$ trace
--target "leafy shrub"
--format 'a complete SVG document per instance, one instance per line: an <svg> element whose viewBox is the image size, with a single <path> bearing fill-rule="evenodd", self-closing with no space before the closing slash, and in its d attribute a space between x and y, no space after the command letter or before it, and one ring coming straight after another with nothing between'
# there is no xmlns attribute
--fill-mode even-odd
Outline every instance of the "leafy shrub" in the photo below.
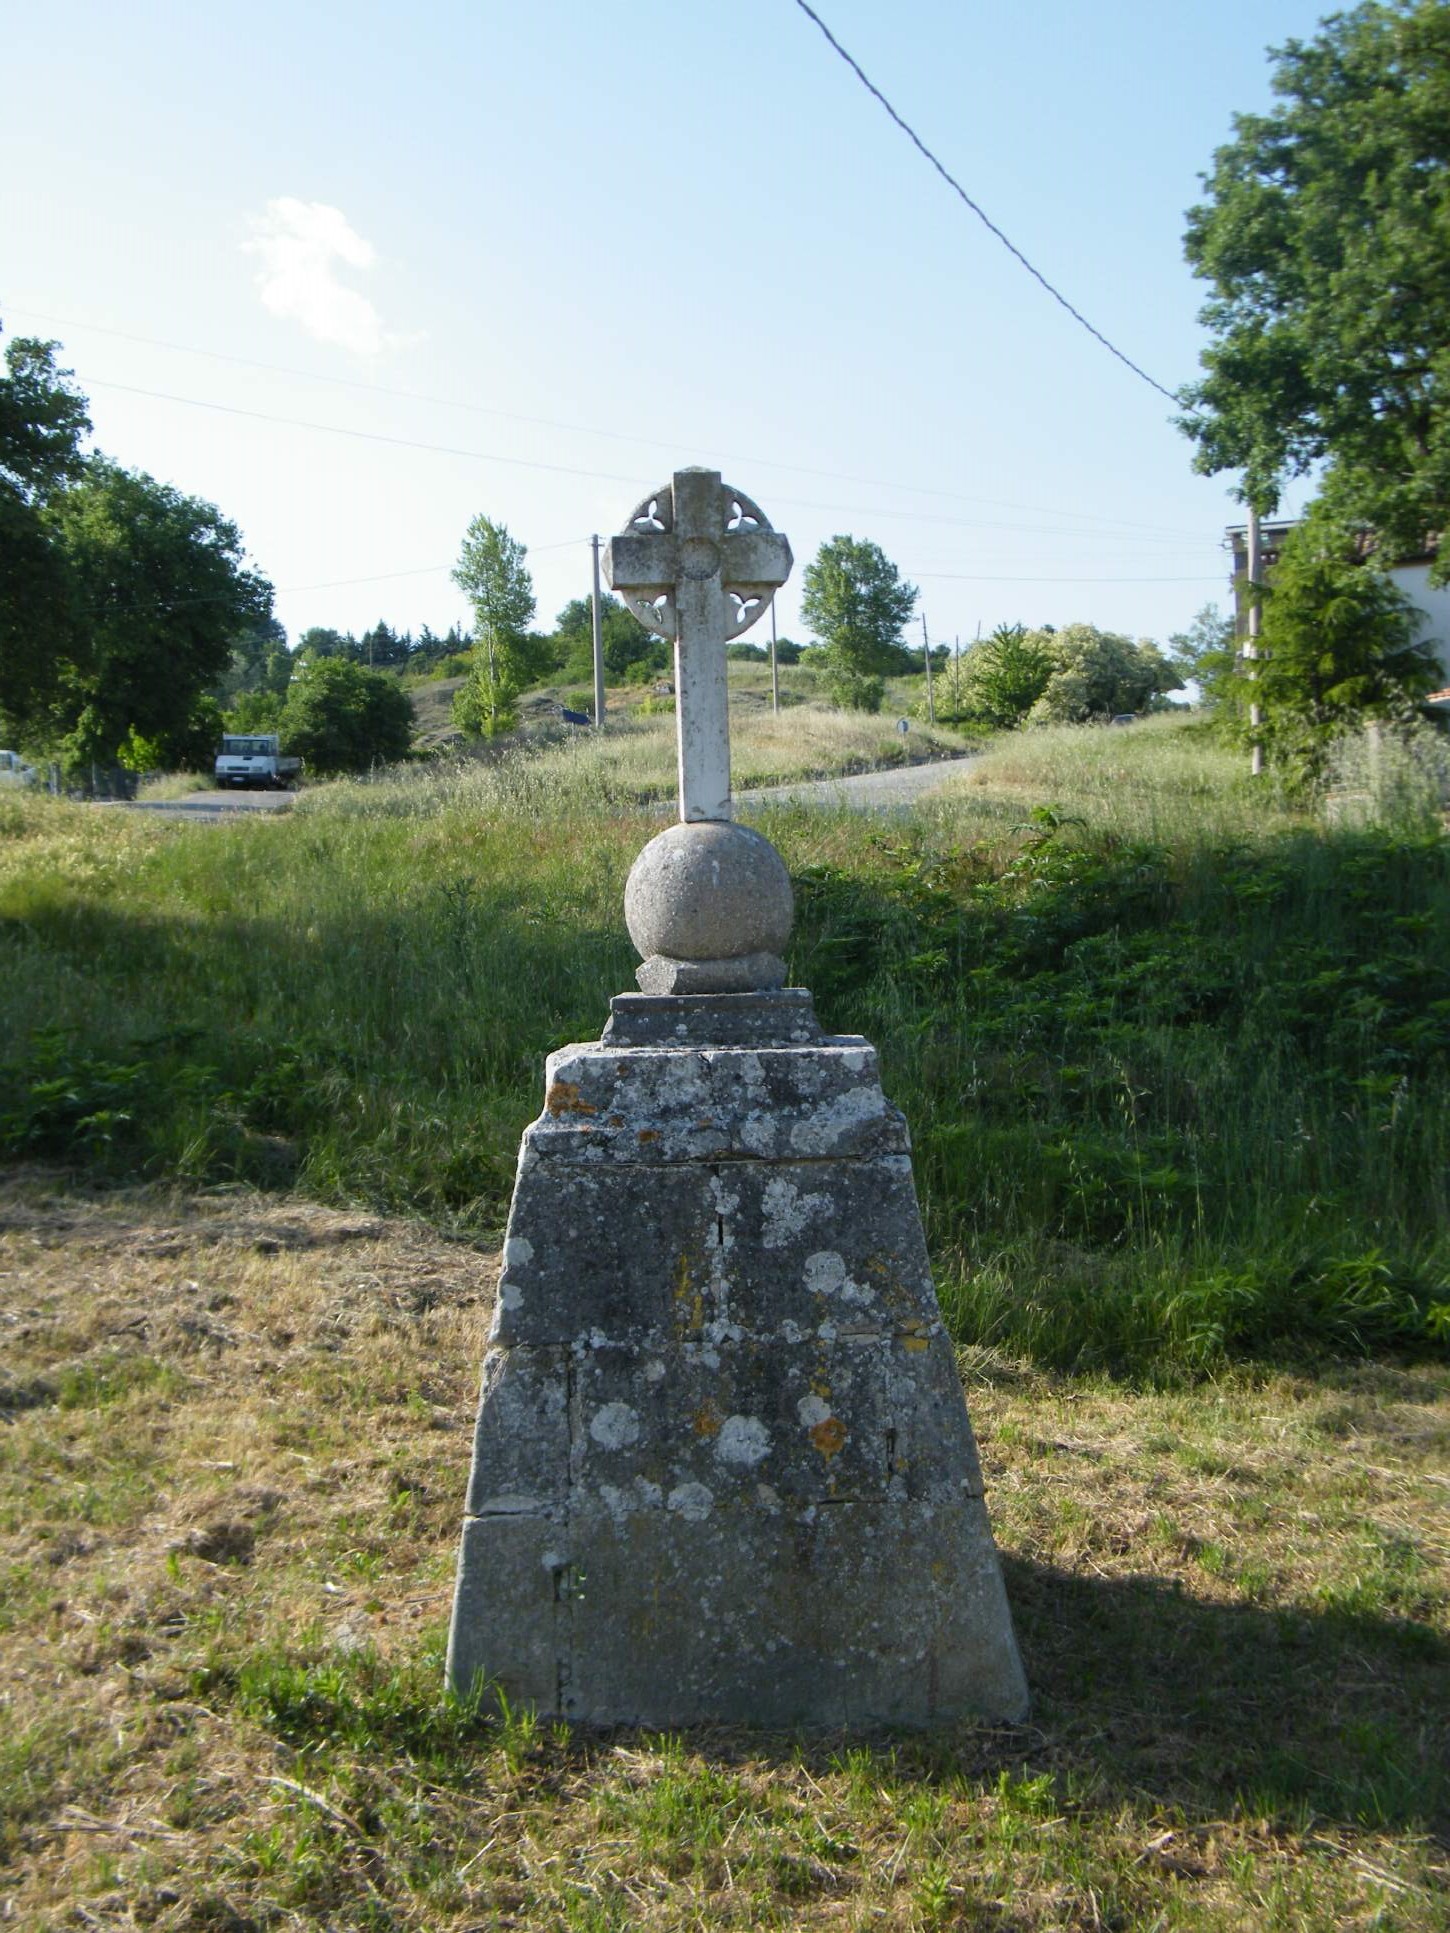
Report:
<svg viewBox="0 0 1450 1933"><path fill-rule="evenodd" d="M1160 695L1181 687L1183 681L1156 644L1147 639L1134 640L1084 624L1071 624L1059 631L1029 634L1051 661L1050 675L1026 716L1034 724L1084 723L1142 711Z"/></svg>
<svg viewBox="0 0 1450 1933"><path fill-rule="evenodd" d="M372 765L393 763L406 757L411 744L413 720L411 703L393 678L339 658L322 658L302 664L294 675L282 714L281 729L287 751L302 758L310 775L324 776L368 770Z"/></svg>

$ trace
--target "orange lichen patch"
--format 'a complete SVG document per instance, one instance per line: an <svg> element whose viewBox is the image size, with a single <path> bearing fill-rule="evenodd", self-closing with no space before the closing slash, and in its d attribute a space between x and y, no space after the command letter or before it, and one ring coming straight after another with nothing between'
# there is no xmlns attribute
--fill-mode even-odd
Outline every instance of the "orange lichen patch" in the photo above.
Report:
<svg viewBox="0 0 1450 1933"><path fill-rule="evenodd" d="M929 1337L921 1333L919 1325L913 1323L905 1326L899 1334L899 1339L904 1349L913 1353L920 1353L929 1347Z"/></svg>
<svg viewBox="0 0 1450 1933"><path fill-rule="evenodd" d="M707 1400L695 1413L692 1419L692 1426L695 1434L700 1437L712 1438L720 1433L723 1420L712 1401Z"/></svg>
<svg viewBox="0 0 1450 1933"><path fill-rule="evenodd" d="M811 1428L809 1433L812 1443L827 1461L839 1453L846 1440L848 1432L838 1417L830 1416Z"/></svg>
<svg viewBox="0 0 1450 1933"><path fill-rule="evenodd" d="M642 1145L660 1140L661 1136L659 1131L654 1129L643 1129L638 1131L637 1139Z"/></svg>
<svg viewBox="0 0 1450 1933"><path fill-rule="evenodd" d="M613 1129L618 1129L625 1125L624 1117L618 1114L615 1114L608 1117L606 1125Z"/></svg>
<svg viewBox="0 0 1450 1933"><path fill-rule="evenodd" d="M703 1294L693 1284L688 1257L682 1254L678 1263L674 1295L677 1325L683 1333L698 1333L703 1327Z"/></svg>
<svg viewBox="0 0 1450 1933"><path fill-rule="evenodd" d="M592 1115L597 1112L596 1107L581 1098L578 1084L564 1081L554 1081L547 1091L545 1099L546 1110L555 1117L567 1113Z"/></svg>

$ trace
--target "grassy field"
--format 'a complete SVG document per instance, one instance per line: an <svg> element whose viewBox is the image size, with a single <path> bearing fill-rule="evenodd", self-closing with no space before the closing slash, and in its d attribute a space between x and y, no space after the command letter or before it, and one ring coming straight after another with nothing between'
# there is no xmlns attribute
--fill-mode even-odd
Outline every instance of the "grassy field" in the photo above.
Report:
<svg viewBox="0 0 1450 1933"><path fill-rule="evenodd" d="M522 759L535 764L564 790L590 803L627 804L675 796L675 728L672 708L651 710L648 687L629 687L610 695L606 733L558 725L554 705L575 695L553 688L530 694L521 707L523 737L510 736L498 750L477 743L470 752L438 723L446 708L433 696L426 707L414 693L424 742L444 745L467 765L514 767ZM735 789L853 772L959 754L975 744L957 732L913 721L906 736L897 731L898 711L890 708L875 716L836 711L815 700L808 678L796 671L793 687L783 689L780 713L771 710L769 677L750 666L733 665L730 685L732 771Z"/></svg>
<svg viewBox="0 0 1450 1933"><path fill-rule="evenodd" d="M755 767L761 779L831 775L832 771L861 769L862 757L893 763L904 755L921 756L927 744L954 746L963 742L950 728L929 729L924 722L923 679L909 677L889 679L881 714L876 718L832 712L825 705L822 674L810 667L782 665L779 676L782 713L806 707L807 716L782 732L772 728L758 739L757 728L772 706L769 665L733 660L728 667L733 746L737 777ZM415 717L415 743L424 750L465 752L464 738L452 719L453 697L466 680L453 677L406 684ZM519 701L518 712L525 735L556 718L558 705L593 714L593 686L556 682L532 687ZM612 729L662 712L649 683L607 687L606 719ZM912 744L906 749L896 744L895 721L904 714L912 723ZM776 762L787 749L795 752L795 761L782 768ZM756 763L757 747L769 761L764 769ZM464 755L476 755L481 748L476 741Z"/></svg>
<svg viewBox="0 0 1450 1933"><path fill-rule="evenodd" d="M1244 1350L1442 1345L1450 1322L1450 846L1430 831L1325 829L1275 803L1190 722L1006 737L963 770L932 809L894 819L796 809L762 816L794 872L799 916L790 965L832 1028L865 1031L880 1047L888 1091L908 1113L937 1278L959 1336L1058 1365L1194 1374ZM541 1057L556 1044L593 1035L635 966L619 913L627 865L658 821L629 803L668 759L667 721L647 721L593 745L550 745L454 770L412 770L378 783L316 787L282 820L202 828L47 800L6 800L0 834L0 1148L21 1160L61 1161L94 1178L251 1182L487 1230L502 1220L521 1129L538 1109Z"/></svg>
<svg viewBox="0 0 1450 1933"><path fill-rule="evenodd" d="M32 1176L0 1190L0 1283L6 1285L0 1433L0 1918L6 1926L190 1929L795 1928L1435 1929L1450 1926L1450 1548L1446 1536L1450 1372L1429 1362L1226 1372L1210 1387L1170 1391L1054 1374L979 1348L961 1355L1035 1710L1021 1728L958 1728L929 1739L698 1733L674 1737L481 1722L441 1695L441 1653L493 1260L422 1226L239 1192L77 1195Z"/></svg>
<svg viewBox="0 0 1450 1933"><path fill-rule="evenodd" d="M594 1034L634 964L618 911L627 865L659 819L629 800L652 768L557 749L310 793L287 818L202 827L47 799L0 801L0 1137L13 1177L0 1192L0 1917L7 1925L185 1929L562 1927L1450 1928L1450 1365L1446 1365L1450 871L1444 839L1414 827L1327 830L1260 791L1190 722L1002 738L910 817L791 811L760 818L791 864L800 910L792 964L830 1026L869 1033L911 1126L936 1275L958 1343L1035 1704L1030 1725L914 1739L592 1735L478 1719L441 1695L441 1648L498 1227L549 1047Z"/></svg>

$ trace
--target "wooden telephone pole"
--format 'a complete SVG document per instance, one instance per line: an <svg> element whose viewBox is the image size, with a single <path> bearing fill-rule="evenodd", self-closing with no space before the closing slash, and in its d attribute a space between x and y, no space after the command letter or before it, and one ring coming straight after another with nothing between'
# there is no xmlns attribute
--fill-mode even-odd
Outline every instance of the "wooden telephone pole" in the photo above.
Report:
<svg viewBox="0 0 1450 1933"><path fill-rule="evenodd" d="M1262 569L1262 549L1260 519L1257 510L1251 507L1248 514L1246 567L1248 603L1247 624L1247 638L1244 655L1248 663L1248 676L1252 684L1257 682L1258 638L1260 634L1262 613L1257 591ZM1251 746L1251 776L1261 776L1264 768L1263 745L1258 735L1262 722L1262 709L1255 698L1250 704L1250 722L1253 735Z"/></svg>
<svg viewBox="0 0 1450 1933"><path fill-rule="evenodd" d="M593 575L592 616L592 643L594 690L594 726L601 727L605 712L604 671L602 648L602 619L600 565L600 539L596 532L591 538Z"/></svg>

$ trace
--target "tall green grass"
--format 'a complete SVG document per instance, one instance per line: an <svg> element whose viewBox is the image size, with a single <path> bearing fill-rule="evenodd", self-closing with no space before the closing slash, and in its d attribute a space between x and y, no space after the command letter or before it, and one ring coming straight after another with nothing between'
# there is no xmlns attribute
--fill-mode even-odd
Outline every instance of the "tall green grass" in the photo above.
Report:
<svg viewBox="0 0 1450 1933"><path fill-rule="evenodd" d="M1061 1363L1200 1370L1234 1352L1438 1344L1449 1326L1450 850L1440 836L1320 827L1261 791L1191 723L1160 726L1003 739L927 812L893 822L796 808L761 819L791 865L799 898L791 977L813 988L825 1023L876 1040L889 1093L907 1112L942 1299L959 1336ZM289 819L194 828L47 800L0 805L0 1139L11 1158L63 1161L90 1175L257 1181L488 1227L502 1220L522 1127L538 1111L541 1058L553 1045L597 1035L611 993L633 984L620 907L627 866L658 821L619 804L612 770L543 753L448 775L318 789Z"/></svg>

